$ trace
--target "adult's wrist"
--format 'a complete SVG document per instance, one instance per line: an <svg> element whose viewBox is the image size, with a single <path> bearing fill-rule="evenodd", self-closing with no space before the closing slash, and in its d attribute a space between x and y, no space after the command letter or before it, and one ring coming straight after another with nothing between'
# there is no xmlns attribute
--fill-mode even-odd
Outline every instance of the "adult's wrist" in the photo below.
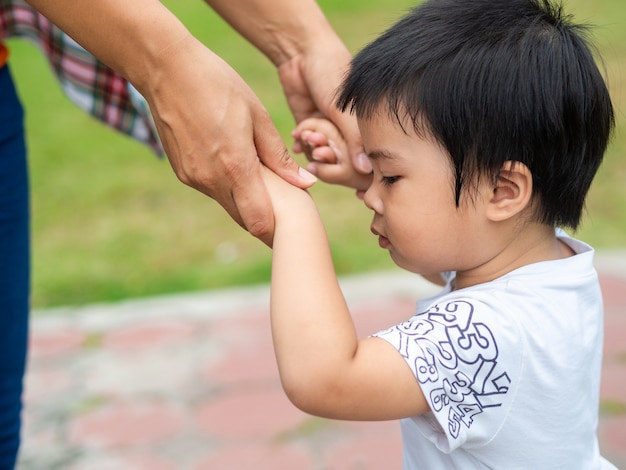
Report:
<svg viewBox="0 0 626 470"><path fill-rule="evenodd" d="M302 22L292 24L290 29L288 30L277 27L273 34L274 41L270 42L270 47L267 51L260 47L260 48L277 68L281 65L290 61L297 57L308 56L314 51L318 49L331 40L331 42L340 41L334 30L320 10L318 18L310 18L307 22L306 18L301 18Z"/></svg>
<svg viewBox="0 0 626 470"><path fill-rule="evenodd" d="M178 36L172 35L168 40L161 42L155 42L142 49L145 51L142 58L128 63L121 72L137 89L140 93L147 98L160 90L163 86L176 79L177 73L185 73L185 70L193 70L193 60L194 48L202 47L189 31L185 29L179 32ZM186 62L189 68L180 66Z"/></svg>

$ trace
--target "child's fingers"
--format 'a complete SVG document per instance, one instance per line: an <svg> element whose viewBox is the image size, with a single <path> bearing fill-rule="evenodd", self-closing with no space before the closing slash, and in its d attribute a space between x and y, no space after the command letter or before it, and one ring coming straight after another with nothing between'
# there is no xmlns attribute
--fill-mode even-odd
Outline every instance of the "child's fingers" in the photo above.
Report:
<svg viewBox="0 0 626 470"><path fill-rule="evenodd" d="M353 188L359 191L364 191L368 189L372 180L372 174L365 175L356 171L350 164L325 163L314 161L308 164L306 169L324 182L334 184L338 184Z"/></svg>
<svg viewBox="0 0 626 470"><path fill-rule="evenodd" d="M304 149L302 143L299 139L295 139L293 144L292 147L292 151L297 154L304 152Z"/></svg>
<svg viewBox="0 0 626 470"><path fill-rule="evenodd" d="M338 132L337 128L330 122L326 119L322 118L308 118L299 122L296 126L292 133L292 137L298 137L302 132L307 130L318 131L323 133L334 132Z"/></svg>
<svg viewBox="0 0 626 470"><path fill-rule="evenodd" d="M320 132L309 130L303 130L299 135L293 146L294 152L300 153L304 153L309 161L313 161L313 160L326 163L335 163L338 159L338 149L329 140L326 135Z"/></svg>
<svg viewBox="0 0 626 470"><path fill-rule="evenodd" d="M307 159L312 162L331 163L337 163L337 156L335 152L332 147L328 146L316 147L312 145L307 142L299 142L299 148L301 148L300 153L304 153Z"/></svg>
<svg viewBox="0 0 626 470"><path fill-rule="evenodd" d="M349 164L347 150L345 143L337 127L331 122L326 119L314 118L309 118L300 122L292 133L295 140L294 147L294 152L303 152L309 161L327 164L337 164L347 160L343 163Z"/></svg>
<svg viewBox="0 0 626 470"><path fill-rule="evenodd" d="M337 157L334 151L331 147L327 146L317 147L312 150L312 160L321 163L337 163Z"/></svg>
<svg viewBox="0 0 626 470"><path fill-rule="evenodd" d="M329 141L327 136L321 132L316 131L312 130L303 130L300 136L300 140L308 142L314 147L323 146L327 146Z"/></svg>

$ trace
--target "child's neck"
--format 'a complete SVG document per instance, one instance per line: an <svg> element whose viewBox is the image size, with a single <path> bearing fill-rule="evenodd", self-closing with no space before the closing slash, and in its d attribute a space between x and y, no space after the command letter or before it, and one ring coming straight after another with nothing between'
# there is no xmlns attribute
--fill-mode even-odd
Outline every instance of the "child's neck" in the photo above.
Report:
<svg viewBox="0 0 626 470"><path fill-rule="evenodd" d="M471 269L463 271L456 271L455 290L491 281L521 267L543 261L547 261L567 258L576 254L569 246L557 239L554 228L543 224L531 224L526 225L521 231L512 231L509 236L499 240L499 245L495 245L489 254L484 263Z"/></svg>

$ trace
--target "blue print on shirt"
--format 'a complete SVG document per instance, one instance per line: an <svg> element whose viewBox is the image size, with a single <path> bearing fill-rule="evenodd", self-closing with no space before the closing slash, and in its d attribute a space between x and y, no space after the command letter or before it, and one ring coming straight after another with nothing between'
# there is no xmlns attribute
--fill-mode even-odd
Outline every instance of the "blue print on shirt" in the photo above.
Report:
<svg viewBox="0 0 626 470"><path fill-rule="evenodd" d="M508 392L511 381L507 374L498 367L498 349L496 341L489 327L483 323L473 320L474 307L470 302L458 300L442 305L435 305L425 312L419 313L409 321L395 327L401 332L400 352L408 358L415 358L413 370L426 395L430 391L429 397L432 410L437 413L447 413L449 434L456 440L463 426L469 429L477 416L489 408L501 406L503 395Z"/></svg>

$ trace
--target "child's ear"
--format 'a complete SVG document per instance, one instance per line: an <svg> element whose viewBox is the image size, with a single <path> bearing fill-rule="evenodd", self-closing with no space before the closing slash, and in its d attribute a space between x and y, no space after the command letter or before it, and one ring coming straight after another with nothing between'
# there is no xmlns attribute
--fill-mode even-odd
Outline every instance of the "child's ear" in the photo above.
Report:
<svg viewBox="0 0 626 470"><path fill-rule="evenodd" d="M508 219L519 213L529 206L532 194L533 185L531 172L525 164L515 161L506 161L498 175L487 209L487 217L493 221L500 221Z"/></svg>

